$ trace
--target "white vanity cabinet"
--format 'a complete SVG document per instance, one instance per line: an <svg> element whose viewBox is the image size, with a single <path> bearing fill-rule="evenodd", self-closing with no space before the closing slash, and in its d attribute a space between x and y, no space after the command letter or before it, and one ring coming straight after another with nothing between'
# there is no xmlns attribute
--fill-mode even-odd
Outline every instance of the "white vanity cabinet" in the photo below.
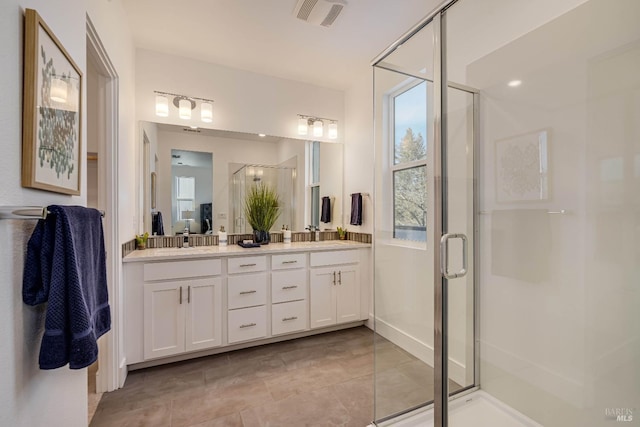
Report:
<svg viewBox="0 0 640 427"><path fill-rule="evenodd" d="M144 263L142 292L143 304L143 350L144 360L174 355L189 351L208 349L222 345L222 297L221 260L203 260L150 263Z"/></svg>
<svg viewBox="0 0 640 427"><path fill-rule="evenodd" d="M234 343L267 337L268 332L267 327L267 284L268 280L266 271L267 267L267 255L246 257L236 257L228 259L228 282L227 293L228 315L228 343Z"/></svg>
<svg viewBox="0 0 640 427"><path fill-rule="evenodd" d="M178 354L188 351L202 350L222 345L222 313L221 290L222 286L220 277L207 279L196 279L174 282L144 283L144 359L150 359Z"/></svg>
<svg viewBox="0 0 640 427"><path fill-rule="evenodd" d="M361 288L358 263L359 259L358 252L354 250L342 251L320 252L310 254L310 328L318 328L361 320Z"/></svg>
<svg viewBox="0 0 640 427"><path fill-rule="evenodd" d="M324 332L357 325L369 317L370 307L368 294L370 287L368 269L370 254L367 246L345 247L344 243L322 242L311 247L308 243L274 244L252 251L233 247L190 250L174 249L161 249L138 251L126 257L124 265L125 312L124 321L126 365L134 369L210 354Z"/></svg>
<svg viewBox="0 0 640 427"><path fill-rule="evenodd" d="M307 254L303 253L296 254L273 255L271 265L271 301L272 335L279 335L301 331L308 329L308 305L307 301L308 289L308 283Z"/></svg>

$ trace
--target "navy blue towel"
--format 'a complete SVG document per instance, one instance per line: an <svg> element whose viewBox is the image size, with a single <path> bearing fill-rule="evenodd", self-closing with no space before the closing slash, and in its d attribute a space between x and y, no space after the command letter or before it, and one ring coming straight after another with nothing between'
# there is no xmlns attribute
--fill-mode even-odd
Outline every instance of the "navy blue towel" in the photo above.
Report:
<svg viewBox="0 0 640 427"><path fill-rule="evenodd" d="M97 360L98 350L97 339L110 329L110 309L108 301L104 239L100 211L78 206L53 206L47 207L50 212L46 220L39 220L28 243L23 278L23 301L30 306L47 302L44 333L40 349L39 364L41 369L55 369L68 364L71 369L80 369L88 366Z"/></svg>
<svg viewBox="0 0 640 427"><path fill-rule="evenodd" d="M331 207L330 198L326 196L322 198L321 217L321 221L325 223L327 223L331 222Z"/></svg>
<svg viewBox="0 0 640 427"><path fill-rule="evenodd" d="M163 220L161 212L155 212L157 213L152 213L152 235L156 235L160 236L165 234L163 224Z"/></svg>
<svg viewBox="0 0 640 427"><path fill-rule="evenodd" d="M362 193L355 193L351 195L351 212L350 225L362 225Z"/></svg>

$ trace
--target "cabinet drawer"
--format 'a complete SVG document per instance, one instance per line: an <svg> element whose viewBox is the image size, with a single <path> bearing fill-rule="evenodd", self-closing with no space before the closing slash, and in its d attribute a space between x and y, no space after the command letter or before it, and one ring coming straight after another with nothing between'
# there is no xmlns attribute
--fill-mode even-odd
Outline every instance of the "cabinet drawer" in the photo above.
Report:
<svg viewBox="0 0 640 427"><path fill-rule="evenodd" d="M255 274L236 276L230 276L228 279L228 309L234 309L262 305L266 304L267 286L267 273Z"/></svg>
<svg viewBox="0 0 640 427"><path fill-rule="evenodd" d="M266 256L254 256L252 257L232 257L228 259L228 273L231 274L251 272L265 271L267 265Z"/></svg>
<svg viewBox="0 0 640 427"><path fill-rule="evenodd" d="M221 259L203 259L201 260L175 261L166 262L144 263L144 281L179 279L206 276L221 275Z"/></svg>
<svg viewBox="0 0 640 427"><path fill-rule="evenodd" d="M302 270L280 271L272 272L272 281L271 285L272 295L272 303L277 303L305 299L307 298L307 269Z"/></svg>
<svg viewBox="0 0 640 427"><path fill-rule="evenodd" d="M336 265L356 263L359 262L359 257L358 250L339 250L337 251L313 252L310 255L310 263L311 267L320 266Z"/></svg>
<svg viewBox="0 0 640 427"><path fill-rule="evenodd" d="M228 342L233 343L266 337L267 331L266 306L254 307L228 311Z"/></svg>
<svg viewBox="0 0 640 427"><path fill-rule="evenodd" d="M308 309L306 301L295 301L272 305L272 335L288 333L304 330L307 328L307 317Z"/></svg>
<svg viewBox="0 0 640 427"><path fill-rule="evenodd" d="M294 254L272 255L272 270L293 269L306 267L306 254L302 253L298 254Z"/></svg>

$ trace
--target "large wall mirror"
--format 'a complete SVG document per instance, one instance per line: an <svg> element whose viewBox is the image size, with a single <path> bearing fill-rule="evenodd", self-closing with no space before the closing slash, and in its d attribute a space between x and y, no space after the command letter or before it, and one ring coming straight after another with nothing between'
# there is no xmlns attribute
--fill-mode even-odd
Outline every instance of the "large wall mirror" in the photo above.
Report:
<svg viewBox="0 0 640 427"><path fill-rule="evenodd" d="M186 227L193 234L214 234L223 226L229 233L251 233L251 228L244 219L244 195L250 186L264 184L274 187L280 196L281 214L273 230L278 230L284 225L295 231L302 231L311 224L330 231L343 224L343 146L339 143L327 143L208 129L194 129L184 126L140 122L143 147L143 160L142 199L144 231L167 235L181 234ZM323 197L330 206L331 215L327 223L321 213Z"/></svg>

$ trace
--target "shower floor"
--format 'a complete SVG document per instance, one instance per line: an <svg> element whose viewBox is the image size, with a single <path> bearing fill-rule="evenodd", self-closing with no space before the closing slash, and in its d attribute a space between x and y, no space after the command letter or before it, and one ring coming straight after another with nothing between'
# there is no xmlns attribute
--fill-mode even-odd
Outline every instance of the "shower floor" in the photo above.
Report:
<svg viewBox="0 0 640 427"><path fill-rule="evenodd" d="M450 402L449 407L449 426L456 427L490 426L495 427L542 427L541 425L515 410L483 391L479 390ZM399 420L385 422L378 426L391 427L430 427L434 426L433 413L433 408L406 416Z"/></svg>

